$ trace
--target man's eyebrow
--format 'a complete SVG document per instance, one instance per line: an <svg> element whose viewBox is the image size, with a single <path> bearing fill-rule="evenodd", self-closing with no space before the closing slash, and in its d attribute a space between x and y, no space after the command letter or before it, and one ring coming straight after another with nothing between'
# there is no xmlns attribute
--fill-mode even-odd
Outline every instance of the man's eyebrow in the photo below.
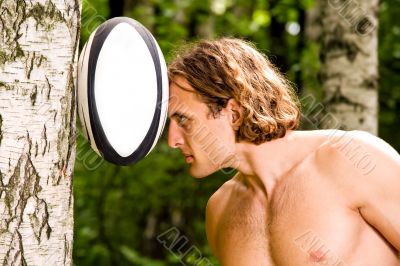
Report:
<svg viewBox="0 0 400 266"><path fill-rule="evenodd" d="M169 116L170 119L181 116L183 116L187 117L187 115L179 111L175 111L172 115Z"/></svg>

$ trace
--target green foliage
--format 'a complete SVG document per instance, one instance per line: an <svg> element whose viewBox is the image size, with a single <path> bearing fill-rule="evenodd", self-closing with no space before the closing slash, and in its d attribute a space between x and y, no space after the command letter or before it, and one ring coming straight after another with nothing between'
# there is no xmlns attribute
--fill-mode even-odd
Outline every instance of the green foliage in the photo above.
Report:
<svg viewBox="0 0 400 266"><path fill-rule="evenodd" d="M104 161L99 168L93 171L87 169L93 168L88 164L89 158L98 157L92 152L90 156L77 156L75 171L75 229L74 260L77 265L180 265L180 261L175 259L155 238L173 226L179 228L186 237L190 240L190 244L199 248L204 256L210 256L210 250L206 248L204 221L204 211L207 200L212 192L216 190L227 177L221 173L208 177L206 182L193 179L188 176L185 163L180 153L167 147L166 141L164 138L147 158L130 167L117 167ZM85 154L91 151L81 135L78 139L78 154ZM148 258L153 257L165 260L164 264L159 260Z"/></svg>
<svg viewBox="0 0 400 266"><path fill-rule="evenodd" d="M390 1L383 1L380 5L379 28L379 46L380 78L380 83L379 104L380 108L379 117L379 135L384 139L395 147L400 152L400 135L393 132L399 131L400 119L400 40L400 22L397 17L400 11L400 0L392 0Z"/></svg>
<svg viewBox="0 0 400 266"><path fill-rule="evenodd" d="M74 183L75 203L75 223L74 264L79 265L183 265L192 265L196 258L190 256L180 259L178 249L168 250L157 240L157 236L174 226L189 240L188 246L193 245L199 249L203 257L208 259L215 265L219 265L207 244L205 233L205 206L210 195L225 181L234 174L226 175L221 172L201 180L192 179L187 172L187 167L181 154L177 151L169 148L166 141L166 130L164 136L150 155L135 165L127 167L118 167L102 161L90 148L86 141L79 135ZM317 43L304 39L304 11L314 5L314 0L284 0L268 1L260 0L176 1L172 0L126 1L124 15L130 16L143 23L155 36L168 62L173 55L172 51L186 41L192 41L203 37L236 36L250 40L276 64L300 89L305 89L319 99L321 94L317 76L319 69L319 47ZM396 17L400 10L400 0L388 0L381 3L380 22L380 45L379 49L380 69L380 135L400 151L400 134L392 134L398 130L400 113L400 25ZM108 0L84 0L82 15L81 48L95 28L108 17L109 11ZM285 30L289 23L297 23L300 27L300 33L292 36ZM206 31L199 26L210 25Z"/></svg>
<svg viewBox="0 0 400 266"><path fill-rule="evenodd" d="M108 0L94 0L96 1L88 0L83 0L82 3L81 27L81 34L80 47L81 49L88 39L91 33L103 22L107 20L109 12L108 5Z"/></svg>

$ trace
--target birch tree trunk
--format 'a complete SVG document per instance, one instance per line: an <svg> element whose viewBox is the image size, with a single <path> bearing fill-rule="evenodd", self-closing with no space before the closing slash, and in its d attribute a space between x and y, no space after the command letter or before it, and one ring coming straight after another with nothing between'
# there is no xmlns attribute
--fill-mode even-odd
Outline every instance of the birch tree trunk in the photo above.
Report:
<svg viewBox="0 0 400 266"><path fill-rule="evenodd" d="M321 2L322 18L321 80L324 91L324 101L327 112L321 122L323 128L361 129L377 135L378 125L377 117L378 109L378 78L377 35L378 21L377 17L378 9L378 0L325 0Z"/></svg>
<svg viewBox="0 0 400 266"><path fill-rule="evenodd" d="M72 265L73 211L72 177L75 157L75 81L81 5L79 0L0 0L0 130L0 263L4 265Z"/></svg>

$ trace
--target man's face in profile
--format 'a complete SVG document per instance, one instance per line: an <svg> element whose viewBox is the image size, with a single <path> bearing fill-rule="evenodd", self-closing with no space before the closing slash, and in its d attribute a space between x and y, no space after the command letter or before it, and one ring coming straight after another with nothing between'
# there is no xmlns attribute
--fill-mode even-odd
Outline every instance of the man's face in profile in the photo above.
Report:
<svg viewBox="0 0 400 266"><path fill-rule="evenodd" d="M223 168L231 165L234 157L235 139L234 131L231 126L227 110L222 109L220 114L214 118L208 107L200 98L184 77L176 76L170 83L170 97L168 110L168 114L170 121L168 132L168 143L171 148L179 148L185 157L186 161L190 166L189 172L193 177L200 178L207 176Z"/></svg>

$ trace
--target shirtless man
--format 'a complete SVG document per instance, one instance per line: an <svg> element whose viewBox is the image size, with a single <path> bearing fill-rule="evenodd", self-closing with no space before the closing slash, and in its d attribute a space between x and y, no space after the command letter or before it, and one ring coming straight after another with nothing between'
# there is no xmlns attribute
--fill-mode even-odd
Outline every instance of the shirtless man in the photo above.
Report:
<svg viewBox="0 0 400 266"><path fill-rule="evenodd" d="M288 265L400 265L400 156L392 147L382 140L366 132L331 130L297 131L300 115L297 101L288 81L253 47L244 41L233 39L221 39L214 41L203 41L180 54L169 66L170 88L168 144L172 147L180 149L190 167L190 174L197 178L205 177L221 169L237 169L237 174L218 189L209 200L206 209L206 231L209 244L221 264L231 266Z"/></svg>

